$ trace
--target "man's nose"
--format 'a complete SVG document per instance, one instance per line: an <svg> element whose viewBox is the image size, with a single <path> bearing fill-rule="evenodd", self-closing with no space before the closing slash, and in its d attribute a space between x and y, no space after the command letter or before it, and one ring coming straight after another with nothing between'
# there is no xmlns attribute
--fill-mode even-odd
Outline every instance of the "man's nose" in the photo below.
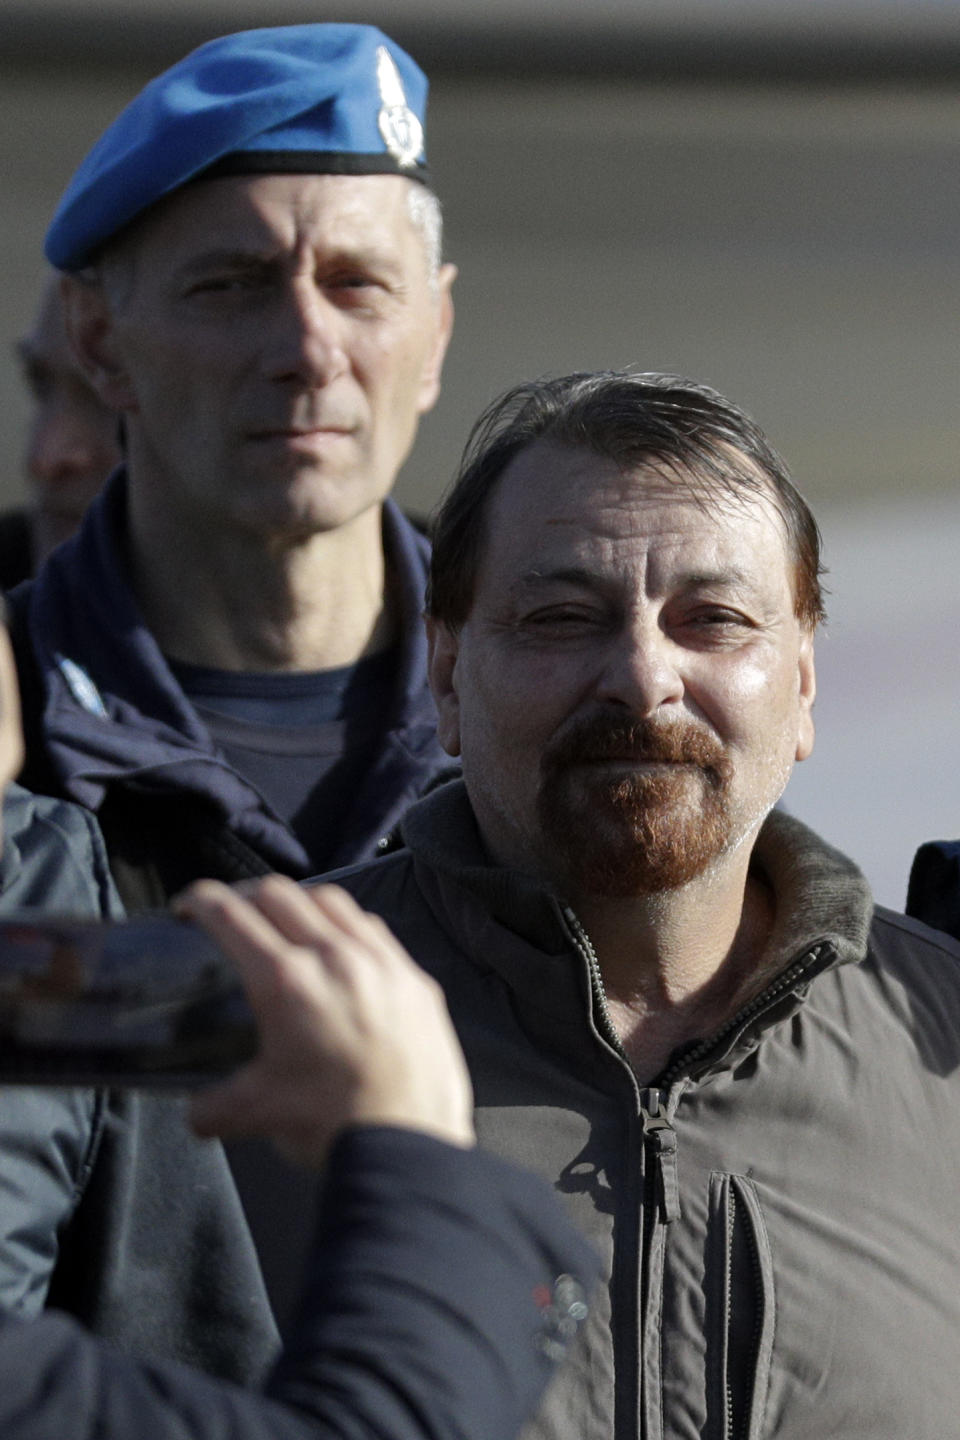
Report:
<svg viewBox="0 0 960 1440"><path fill-rule="evenodd" d="M336 375L347 368L343 313L319 285L310 277L301 275L292 281L279 298L267 355L267 369L272 379L293 380L310 386L325 385Z"/></svg>
<svg viewBox="0 0 960 1440"><path fill-rule="evenodd" d="M610 643L605 654L596 689L597 698L607 704L623 707L639 718L652 718L663 707L678 703L685 694L680 647L653 621L625 631Z"/></svg>

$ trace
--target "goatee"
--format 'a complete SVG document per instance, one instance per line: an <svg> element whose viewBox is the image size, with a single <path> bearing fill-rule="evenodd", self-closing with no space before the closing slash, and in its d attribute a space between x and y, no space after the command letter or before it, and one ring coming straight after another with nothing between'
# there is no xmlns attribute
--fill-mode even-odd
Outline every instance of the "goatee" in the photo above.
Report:
<svg viewBox="0 0 960 1440"><path fill-rule="evenodd" d="M620 898L648 895L680 887L702 873L730 842L732 827L727 805L732 768L718 740L689 723L664 724L648 720L628 721L600 713L580 721L548 748L542 759L538 806L540 826L552 865L570 892ZM630 765L659 767L630 769Z"/></svg>

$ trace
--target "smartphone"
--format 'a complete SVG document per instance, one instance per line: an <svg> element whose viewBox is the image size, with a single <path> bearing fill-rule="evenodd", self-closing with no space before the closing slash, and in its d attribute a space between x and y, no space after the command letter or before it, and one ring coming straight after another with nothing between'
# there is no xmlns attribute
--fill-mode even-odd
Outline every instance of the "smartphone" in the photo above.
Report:
<svg viewBox="0 0 960 1440"><path fill-rule="evenodd" d="M76 919L23 910L6 913L0 921L0 1083L111 1085L189 1089L226 1074L256 1053L256 1026L231 963L198 927L160 912L117 922Z"/></svg>

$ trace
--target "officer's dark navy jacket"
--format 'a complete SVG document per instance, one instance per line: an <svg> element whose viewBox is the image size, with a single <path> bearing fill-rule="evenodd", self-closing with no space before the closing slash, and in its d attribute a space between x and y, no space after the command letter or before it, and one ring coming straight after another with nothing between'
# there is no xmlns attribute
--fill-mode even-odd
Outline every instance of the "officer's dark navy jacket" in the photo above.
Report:
<svg viewBox="0 0 960 1440"><path fill-rule="evenodd" d="M128 910L158 905L195 877L216 877L229 882L275 870L303 879L316 871L299 840L216 748L203 723L183 693L140 614L128 580L125 552L126 479L121 467L90 508L77 536L52 555L37 578L12 592L11 626L23 694L27 755L24 783L34 790L75 800L97 814L118 885ZM384 546L399 602L398 631L402 642L393 701L376 755L348 813L330 818L339 838L330 869L371 857L410 804L449 763L436 738L436 715L427 680L426 643L421 620L429 552L425 538L389 500L384 506Z"/></svg>

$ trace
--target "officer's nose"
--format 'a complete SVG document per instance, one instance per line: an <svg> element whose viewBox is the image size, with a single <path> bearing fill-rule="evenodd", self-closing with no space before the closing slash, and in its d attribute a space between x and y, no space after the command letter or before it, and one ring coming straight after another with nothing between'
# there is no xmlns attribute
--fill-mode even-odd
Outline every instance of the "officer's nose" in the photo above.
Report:
<svg viewBox="0 0 960 1440"><path fill-rule="evenodd" d="M309 387L319 387L327 384L348 366L344 332L345 318L341 310L311 277L298 275L278 301L272 323L271 341L267 356L267 368L271 378L284 381L295 380Z"/></svg>

